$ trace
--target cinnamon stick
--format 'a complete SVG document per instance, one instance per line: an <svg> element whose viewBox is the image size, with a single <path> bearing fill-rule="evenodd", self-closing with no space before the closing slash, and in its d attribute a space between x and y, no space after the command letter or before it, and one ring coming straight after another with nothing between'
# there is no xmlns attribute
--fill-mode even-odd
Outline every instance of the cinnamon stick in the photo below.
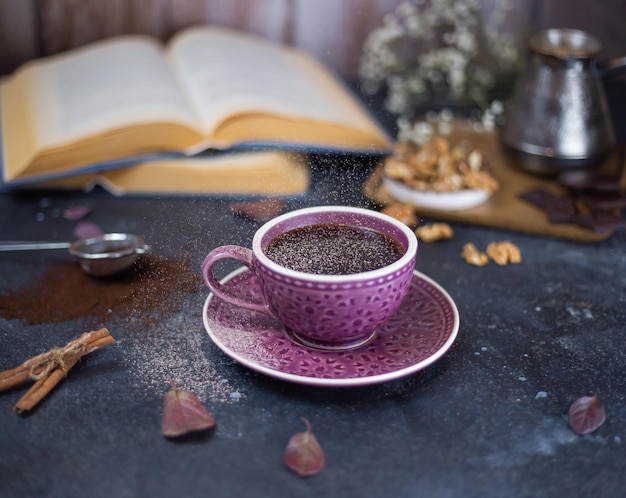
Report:
<svg viewBox="0 0 626 498"><path fill-rule="evenodd" d="M30 380L35 380L35 382L22 398L18 401L14 408L19 413L32 409L44 397L66 376L68 371L75 365L82 356L102 347L112 343L114 339L105 327L100 330L84 333L77 339L72 341L62 348L56 348L35 357L14 368L0 373L0 392Z"/></svg>
<svg viewBox="0 0 626 498"><path fill-rule="evenodd" d="M30 379L29 370L22 365L9 370L0 373L0 392L22 384Z"/></svg>
<svg viewBox="0 0 626 498"><path fill-rule="evenodd" d="M62 379L66 377L68 371L86 354L90 352L114 342L113 336L108 335L95 340L90 343L89 349L86 348L82 354L78 353L70 356L66 359L63 368L59 367L54 368L48 375L43 377L36 381L33 385L15 405L13 409L19 413L30 410L36 406Z"/></svg>

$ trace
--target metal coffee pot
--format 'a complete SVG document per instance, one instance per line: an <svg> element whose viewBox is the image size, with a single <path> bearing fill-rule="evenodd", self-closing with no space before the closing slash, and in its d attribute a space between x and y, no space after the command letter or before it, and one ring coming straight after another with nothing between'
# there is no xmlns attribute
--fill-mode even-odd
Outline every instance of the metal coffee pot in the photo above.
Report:
<svg viewBox="0 0 626 498"><path fill-rule="evenodd" d="M512 95L506 105L503 120L499 128L499 137L516 165L529 172L544 175L553 175L563 171L592 167L603 161L615 143L615 137L601 79L620 73L626 69L626 57L600 62L594 58L601 50L601 43L587 32L571 29L550 29L534 33L529 40L529 59L516 80Z"/></svg>

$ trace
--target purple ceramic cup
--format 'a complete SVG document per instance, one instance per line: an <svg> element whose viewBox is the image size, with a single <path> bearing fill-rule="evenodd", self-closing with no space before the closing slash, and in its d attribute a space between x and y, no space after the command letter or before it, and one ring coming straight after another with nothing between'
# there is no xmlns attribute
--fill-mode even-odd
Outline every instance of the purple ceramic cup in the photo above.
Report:
<svg viewBox="0 0 626 498"><path fill-rule="evenodd" d="M377 327L390 317L399 306L409 287L415 266L417 250L417 237L407 226L391 217L372 210L341 206L322 206L302 209L284 214L264 224L254 235L251 249L230 245L215 248L206 257L202 266L202 275L205 284L215 296L234 305L269 314L283 323L292 339L309 347L337 351L353 349L363 346L375 337ZM323 275L300 272L283 267L268 258L264 251L270 241L278 235L299 227L329 223L367 228L391 237L400 245L404 252L398 260L382 268L360 273L341 275ZM244 296L232 295L216 278L213 271L215 263L223 259L235 259L247 267L258 279L264 298L264 302L256 302Z"/></svg>

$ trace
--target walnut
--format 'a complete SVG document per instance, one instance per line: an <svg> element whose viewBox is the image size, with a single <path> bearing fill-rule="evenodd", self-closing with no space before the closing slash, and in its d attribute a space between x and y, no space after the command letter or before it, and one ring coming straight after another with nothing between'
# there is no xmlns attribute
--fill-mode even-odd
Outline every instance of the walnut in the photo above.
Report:
<svg viewBox="0 0 626 498"><path fill-rule="evenodd" d="M484 171L479 171L471 170L463 175L463 179L467 187L472 189L476 189L483 190L487 192L492 192L498 189L498 182L488 173Z"/></svg>
<svg viewBox="0 0 626 498"><path fill-rule="evenodd" d="M481 267L487 265L489 260L487 254L479 251L472 243L466 243L463 248L461 256L466 262L472 265Z"/></svg>
<svg viewBox="0 0 626 498"><path fill-rule="evenodd" d="M436 150L441 154L446 153L449 151L450 147L448 140L443 137L437 137L432 140L432 142Z"/></svg>
<svg viewBox="0 0 626 498"><path fill-rule="evenodd" d="M402 142L396 146L393 156L386 159L384 166L384 173L388 178L404 182L408 186L417 190L441 192L455 192L467 189L477 189L486 191L490 193L496 190L499 186L497 181L488 170L487 163L481 151L477 149L471 149L465 144L452 146L446 138L436 137L420 146L411 142Z"/></svg>
<svg viewBox="0 0 626 498"><path fill-rule="evenodd" d="M392 179L402 180L406 180L411 178L413 174L410 166L406 163L396 158L392 157L386 160L384 168L385 174L388 177Z"/></svg>
<svg viewBox="0 0 626 498"><path fill-rule="evenodd" d="M453 235L452 227L446 223L434 223L421 226L416 229L415 233L418 238L424 242L428 243L446 239L452 239Z"/></svg>
<svg viewBox="0 0 626 498"><path fill-rule="evenodd" d="M512 243L507 241L501 242L493 242L489 244L486 250L487 256L496 263L500 265L514 264L521 263L521 253L518 247Z"/></svg>
<svg viewBox="0 0 626 498"><path fill-rule="evenodd" d="M483 162L482 153L478 150L474 150L467 156L467 161L472 171L478 171L482 168Z"/></svg>
<svg viewBox="0 0 626 498"><path fill-rule="evenodd" d="M392 217L405 224L408 226L415 226L418 221L414 210L411 206L401 203L394 203L383 209L382 213Z"/></svg>

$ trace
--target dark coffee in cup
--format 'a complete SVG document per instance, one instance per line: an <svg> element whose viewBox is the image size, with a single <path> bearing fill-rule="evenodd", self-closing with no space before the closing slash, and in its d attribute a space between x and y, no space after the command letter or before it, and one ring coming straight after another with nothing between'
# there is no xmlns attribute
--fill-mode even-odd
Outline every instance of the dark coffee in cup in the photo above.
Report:
<svg viewBox="0 0 626 498"><path fill-rule="evenodd" d="M272 239L264 250L267 257L276 263L288 269L311 274L326 275L346 275L366 272L378 269L393 263L403 256L404 251L398 242L389 236L368 228L339 224L325 223L296 228L280 234Z"/></svg>

